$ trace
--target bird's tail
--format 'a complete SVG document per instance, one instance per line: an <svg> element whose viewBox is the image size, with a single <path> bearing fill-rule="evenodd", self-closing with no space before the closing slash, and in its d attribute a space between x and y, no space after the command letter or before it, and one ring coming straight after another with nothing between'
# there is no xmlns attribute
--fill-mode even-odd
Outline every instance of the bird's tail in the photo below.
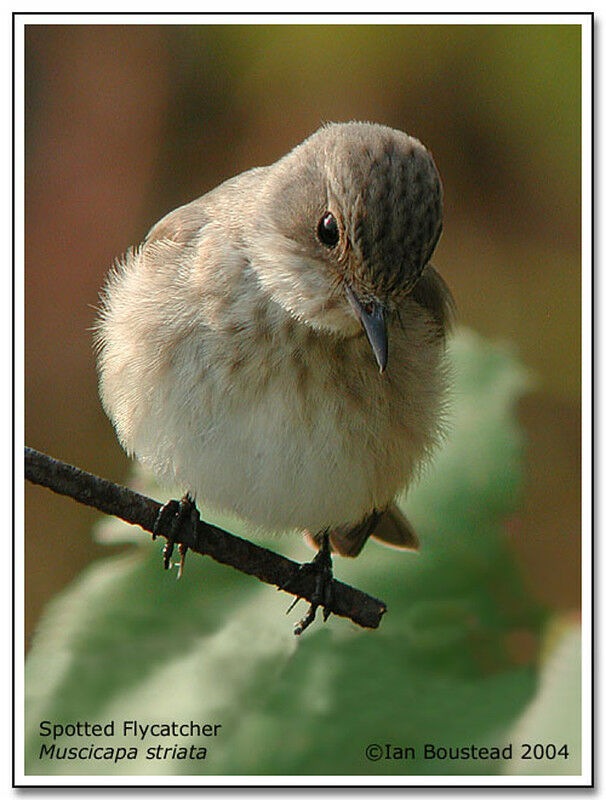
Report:
<svg viewBox="0 0 606 800"><path fill-rule="evenodd" d="M397 549L414 550L419 550L419 541L411 524L397 506L391 505L384 512L375 511L355 526L332 528L329 533L331 550L341 556L354 557L360 553L369 536L383 544ZM306 538L315 549L319 547L321 540L321 534L314 535L307 533Z"/></svg>

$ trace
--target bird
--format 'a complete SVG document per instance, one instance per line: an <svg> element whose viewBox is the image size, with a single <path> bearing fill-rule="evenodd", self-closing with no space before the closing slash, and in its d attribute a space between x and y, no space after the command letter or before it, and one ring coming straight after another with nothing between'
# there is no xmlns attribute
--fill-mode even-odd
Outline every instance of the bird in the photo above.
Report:
<svg viewBox="0 0 606 800"><path fill-rule="evenodd" d="M153 226L143 241L115 262L103 287L96 331L100 399L124 449L163 481L188 490L178 510L202 507L243 520L252 531L301 533L318 552L311 564L320 576L309 616L322 604L328 618L333 554L356 557L369 537L400 549L416 549L419 542L410 522L396 504L430 458L444 434L449 378L446 342L455 311L451 291L430 261L442 232L443 187L432 155L417 138L377 122L328 122L272 165L251 168L168 214Z"/></svg>

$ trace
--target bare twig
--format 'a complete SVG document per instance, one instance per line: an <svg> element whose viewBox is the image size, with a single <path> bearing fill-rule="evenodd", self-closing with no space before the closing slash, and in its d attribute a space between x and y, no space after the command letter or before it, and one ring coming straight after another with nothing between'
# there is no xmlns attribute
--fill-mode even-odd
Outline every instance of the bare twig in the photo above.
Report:
<svg viewBox="0 0 606 800"><path fill-rule="evenodd" d="M25 451L25 476L30 482L47 487L57 493L71 497L79 502L93 507L107 514L111 514L152 533L161 507L160 503L148 497L62 462L26 446ZM315 578L307 572L300 570L300 564L201 520L197 525L195 535L186 529L178 540L193 551L235 568L258 579L311 602L314 596ZM332 585L331 612L350 619L362 627L377 628L387 608L383 602L348 585L335 580Z"/></svg>

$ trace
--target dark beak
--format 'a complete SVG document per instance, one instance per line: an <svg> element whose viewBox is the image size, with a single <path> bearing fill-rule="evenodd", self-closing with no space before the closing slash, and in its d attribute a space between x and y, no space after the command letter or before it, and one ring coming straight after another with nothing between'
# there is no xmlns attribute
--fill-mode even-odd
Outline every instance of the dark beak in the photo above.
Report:
<svg viewBox="0 0 606 800"><path fill-rule="evenodd" d="M384 372L387 364L388 350L387 327L386 329L384 306L377 301L362 304L350 287L346 286L346 296L365 332L378 364L380 373Z"/></svg>

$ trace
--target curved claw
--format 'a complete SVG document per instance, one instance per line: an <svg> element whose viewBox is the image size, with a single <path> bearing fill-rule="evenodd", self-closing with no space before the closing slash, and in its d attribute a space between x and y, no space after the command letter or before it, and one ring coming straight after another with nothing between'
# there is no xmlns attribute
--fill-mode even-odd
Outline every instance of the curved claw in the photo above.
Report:
<svg viewBox="0 0 606 800"><path fill-rule="evenodd" d="M194 501L188 492L180 501L171 500L161 507L155 522L152 536L153 540L162 532L168 518L170 517L170 526L167 536L167 541L163 548L163 561L164 569L168 570L171 566L171 560L174 550L174 546L177 542L181 558L178 567L178 580L182 575L188 546L178 541L180 534L187 525L195 527L199 519L199 514Z"/></svg>
<svg viewBox="0 0 606 800"><path fill-rule="evenodd" d="M315 576L315 584L309 609L305 615L294 628L294 635L301 635L314 620L318 607L323 606L323 618L325 622L331 613L333 572L328 530L322 534L322 543L318 552L312 561L301 565L300 571L312 571ZM291 611L301 598L297 596L288 609L286 613Z"/></svg>

